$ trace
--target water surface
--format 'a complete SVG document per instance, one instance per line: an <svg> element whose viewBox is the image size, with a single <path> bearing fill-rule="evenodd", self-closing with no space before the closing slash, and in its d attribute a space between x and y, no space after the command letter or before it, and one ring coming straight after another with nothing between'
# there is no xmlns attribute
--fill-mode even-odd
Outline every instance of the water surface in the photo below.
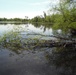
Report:
<svg viewBox="0 0 76 75"><path fill-rule="evenodd" d="M28 48L24 49L19 49L19 47L17 48L16 46L13 48L8 47L0 46L0 75L76 75L76 47L74 46L75 47L70 47L68 48L63 46L61 47L54 47L50 48L50 47L37 48L33 49L34 48L30 49L32 48L26 49ZM28 38L37 38L47 40L56 40L58 39L54 37L50 37L50 36L57 35L62 36L66 36L68 37L65 32L64 34L63 31L61 29L57 30L53 30L50 26L50 28L46 27L46 28L42 25L38 27L31 24L22 24L20 25L9 24L5 25L0 25L0 37L4 35L5 34L9 35L12 33L8 34L10 33L8 32L15 31L15 33L21 32L17 35L21 35L20 39L21 38L26 40Z"/></svg>

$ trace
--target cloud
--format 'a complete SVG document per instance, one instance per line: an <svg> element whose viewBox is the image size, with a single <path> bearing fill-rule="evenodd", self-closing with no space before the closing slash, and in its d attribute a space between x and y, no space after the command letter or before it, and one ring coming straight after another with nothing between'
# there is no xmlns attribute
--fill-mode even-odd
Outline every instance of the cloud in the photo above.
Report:
<svg viewBox="0 0 76 75"><path fill-rule="evenodd" d="M49 4L50 2L50 0L42 2L33 3L29 3L29 5L37 6Z"/></svg>
<svg viewBox="0 0 76 75"><path fill-rule="evenodd" d="M54 4L58 4L59 2L59 0L52 0L53 5Z"/></svg>
<svg viewBox="0 0 76 75"><path fill-rule="evenodd" d="M49 1L39 2L33 3L29 3L30 6L43 6L45 5L48 6L46 5L50 6L54 6L58 4L59 2L59 0L47 0Z"/></svg>

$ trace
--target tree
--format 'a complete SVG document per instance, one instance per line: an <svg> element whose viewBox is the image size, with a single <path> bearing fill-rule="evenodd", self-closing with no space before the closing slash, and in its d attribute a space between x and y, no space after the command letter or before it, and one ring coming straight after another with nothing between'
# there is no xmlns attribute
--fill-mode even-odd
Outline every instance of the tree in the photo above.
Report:
<svg viewBox="0 0 76 75"><path fill-rule="evenodd" d="M43 12L44 14L44 18L46 18L46 14L47 13Z"/></svg>
<svg viewBox="0 0 76 75"><path fill-rule="evenodd" d="M58 25L63 28L63 26L71 28L76 28L76 0L59 0L59 2L58 6L54 8L54 9L56 13L55 15L59 16L60 17L55 17L55 24Z"/></svg>

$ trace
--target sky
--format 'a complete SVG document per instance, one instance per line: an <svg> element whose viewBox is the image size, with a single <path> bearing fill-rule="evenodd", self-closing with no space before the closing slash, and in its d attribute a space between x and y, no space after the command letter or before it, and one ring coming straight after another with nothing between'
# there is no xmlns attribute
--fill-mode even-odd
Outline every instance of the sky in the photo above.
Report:
<svg viewBox="0 0 76 75"><path fill-rule="evenodd" d="M56 4L57 0L0 0L0 18L5 18L3 17L10 18L25 18L25 16L28 16L28 18L32 18L39 15L43 15L43 11L47 12L49 10L50 4L54 4L52 5Z"/></svg>

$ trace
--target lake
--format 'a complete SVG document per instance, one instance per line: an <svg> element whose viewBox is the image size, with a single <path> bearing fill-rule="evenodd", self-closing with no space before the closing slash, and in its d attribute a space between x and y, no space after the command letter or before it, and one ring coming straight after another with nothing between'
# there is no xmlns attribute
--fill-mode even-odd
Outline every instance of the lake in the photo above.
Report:
<svg viewBox="0 0 76 75"><path fill-rule="evenodd" d="M72 36L72 34L68 32L65 32L60 29L56 30L53 29L51 25L49 26L51 27L47 26L47 27L41 24L42 25L33 24L29 24L30 23L26 24L0 24L0 39L1 37L0 41L1 45L0 43L0 75L76 75L76 44L73 48L72 46L68 47L60 46L62 47L47 47L37 48L29 47L32 45L26 46L26 43L25 46L27 48L22 48L22 43L24 42L28 42L32 40L36 40L38 43L38 40L54 40L58 41L59 39L53 36L55 36L62 37L72 39L70 38L76 39L76 37L74 36ZM11 44L10 42L9 44L8 43L10 40ZM18 42L17 43L17 44L14 43ZM7 44L9 45L5 45L6 44Z"/></svg>

